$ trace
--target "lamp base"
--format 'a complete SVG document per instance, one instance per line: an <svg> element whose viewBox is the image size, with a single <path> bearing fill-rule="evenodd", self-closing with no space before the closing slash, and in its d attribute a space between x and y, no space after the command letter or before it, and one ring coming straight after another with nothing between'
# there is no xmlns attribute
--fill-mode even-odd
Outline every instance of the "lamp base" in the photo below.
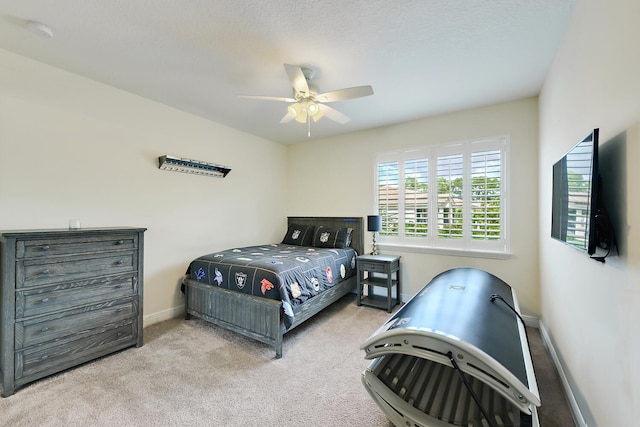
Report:
<svg viewBox="0 0 640 427"><path fill-rule="evenodd" d="M379 251L378 253L376 238L376 232L373 233L372 250L371 255L378 255Z"/></svg>

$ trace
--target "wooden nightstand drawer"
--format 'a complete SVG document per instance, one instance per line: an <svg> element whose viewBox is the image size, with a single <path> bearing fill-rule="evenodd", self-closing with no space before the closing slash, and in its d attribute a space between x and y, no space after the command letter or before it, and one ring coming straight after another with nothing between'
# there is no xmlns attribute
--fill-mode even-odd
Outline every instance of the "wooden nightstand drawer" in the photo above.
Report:
<svg viewBox="0 0 640 427"><path fill-rule="evenodd" d="M379 263L364 261L358 261L360 266L360 269L372 272L381 272L383 273L387 271L387 267L383 264Z"/></svg>

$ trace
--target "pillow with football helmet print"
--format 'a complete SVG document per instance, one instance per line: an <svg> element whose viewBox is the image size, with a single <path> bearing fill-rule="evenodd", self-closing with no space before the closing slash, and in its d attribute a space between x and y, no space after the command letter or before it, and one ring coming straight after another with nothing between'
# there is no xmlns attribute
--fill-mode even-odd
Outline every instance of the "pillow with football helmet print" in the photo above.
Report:
<svg viewBox="0 0 640 427"><path fill-rule="evenodd" d="M315 247L324 248L345 248L350 247L352 228L340 228L338 229L321 226L317 226L315 231L312 245Z"/></svg>
<svg viewBox="0 0 640 427"><path fill-rule="evenodd" d="M290 245L307 246L311 246L314 234L314 226L310 225L303 225L291 224L288 228L287 232L282 242L284 244Z"/></svg>

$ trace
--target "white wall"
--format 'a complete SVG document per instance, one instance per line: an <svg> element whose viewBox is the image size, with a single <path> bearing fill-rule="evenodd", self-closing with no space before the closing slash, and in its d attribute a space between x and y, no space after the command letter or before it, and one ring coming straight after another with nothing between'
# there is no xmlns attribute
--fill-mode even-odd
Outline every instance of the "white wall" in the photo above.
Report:
<svg viewBox="0 0 640 427"><path fill-rule="evenodd" d="M511 259L501 260L403 252L394 252L402 257L403 293L406 299L415 294L436 275L448 269L463 266L482 268L500 277L516 289L522 311L526 314L538 316L540 312L539 304L537 234L538 219L537 192L537 148L538 134L537 97L475 109L339 137L293 145L289 148L288 213L295 215L342 215L365 216L375 212L374 185L374 153L405 147L413 147L506 134L510 135L511 144L508 165L510 172L511 199L508 208L510 213ZM389 249L382 253L392 253Z"/></svg>
<svg viewBox="0 0 640 427"><path fill-rule="evenodd" d="M540 275L542 306L542 324L548 332L578 405L579 412L587 426L637 426L640 419L640 368L637 357L640 353L640 255L640 198L638 193L640 152L640 28L640 3L636 0L592 0L577 2L570 26L540 95L540 160L539 164L540 212ZM616 137L626 145L626 164L617 165L626 181L621 184L615 208L625 210L613 212L626 222L616 230L622 251L620 256L610 257L604 265L591 260L587 256L550 238L552 166L566 151L591 129L600 128L600 151Z"/></svg>
<svg viewBox="0 0 640 427"><path fill-rule="evenodd" d="M145 227L145 324L177 315L184 304L178 283L191 258L242 243L271 242L282 238L286 229L285 208L285 173L286 147L220 125L58 69L0 50L0 212L0 230L42 228L67 228L69 218L80 218L84 227L121 226ZM232 172L224 179L203 177L158 170L157 157L168 154L232 166Z"/></svg>

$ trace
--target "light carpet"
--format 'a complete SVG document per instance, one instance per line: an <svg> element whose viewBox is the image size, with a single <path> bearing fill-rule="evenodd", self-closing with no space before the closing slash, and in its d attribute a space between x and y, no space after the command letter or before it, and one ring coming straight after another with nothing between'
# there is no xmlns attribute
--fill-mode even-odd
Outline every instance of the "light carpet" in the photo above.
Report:
<svg viewBox="0 0 640 427"><path fill-rule="evenodd" d="M264 344L221 329L198 319L188 320L174 319L152 325L144 330L144 347L132 348L28 385L11 396L0 400L0 424L15 426L349 426L374 426L387 427L391 425L361 384L361 373L369 363L359 346L391 316L384 311L355 305L355 296L347 296L284 336L283 359L275 359L273 349ZM554 427L557 413L550 418L542 427ZM539 334L533 334L536 348L540 348ZM545 367L544 373L554 372Z"/></svg>

